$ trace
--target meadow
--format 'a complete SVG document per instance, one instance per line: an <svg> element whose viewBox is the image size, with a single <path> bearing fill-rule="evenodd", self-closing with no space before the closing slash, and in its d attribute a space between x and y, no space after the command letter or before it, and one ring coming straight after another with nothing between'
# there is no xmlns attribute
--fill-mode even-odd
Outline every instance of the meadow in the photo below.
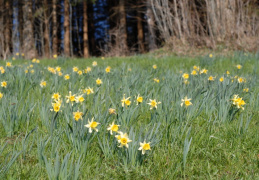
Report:
<svg viewBox="0 0 259 180"><path fill-rule="evenodd" d="M211 54L199 57L182 57L151 54L146 55L118 58L67 59L63 57L58 57L51 59L41 59L25 60L20 56L0 62L0 179L180 179L259 179L259 173L259 63L259 54L252 54L237 52L230 56L223 56Z"/></svg>

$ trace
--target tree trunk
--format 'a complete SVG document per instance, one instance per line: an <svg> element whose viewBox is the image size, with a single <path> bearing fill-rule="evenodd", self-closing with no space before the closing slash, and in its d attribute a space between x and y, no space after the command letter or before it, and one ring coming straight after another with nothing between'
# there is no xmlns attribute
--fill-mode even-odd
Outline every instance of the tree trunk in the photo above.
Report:
<svg viewBox="0 0 259 180"><path fill-rule="evenodd" d="M4 56L3 51L4 53L4 34L3 30L4 32L4 27L2 26L0 26L0 59L2 55L3 56ZM4 9L0 8L0 24L3 24L3 18L4 20L3 15L3 10ZM3 0L0 0L0 7L3 7L4 5L4 4Z"/></svg>
<svg viewBox="0 0 259 180"><path fill-rule="evenodd" d="M49 33L50 35L49 30L49 21L48 17L49 19L48 14L48 0L44 0L43 4L44 3L43 7L44 9L44 48L45 56L49 58L50 56L50 46L49 44L50 40Z"/></svg>
<svg viewBox="0 0 259 180"><path fill-rule="evenodd" d="M142 12L141 14L140 10L141 9L137 10L137 23L138 39L138 49L140 53L144 53L145 50L144 45L144 35L143 31L142 18Z"/></svg>
<svg viewBox="0 0 259 180"><path fill-rule="evenodd" d="M23 51L23 23L24 25L23 18L23 8L22 10L23 5L23 1L21 0L19 0L18 5L18 14L19 28L18 26L19 32L19 52L22 53Z"/></svg>
<svg viewBox="0 0 259 180"><path fill-rule="evenodd" d="M149 36L148 34L149 39L148 40L149 50L153 50L157 48L156 42L155 29L154 30L155 26L155 23L154 16L151 6L151 0L147 0L147 10L146 14L147 20L148 32Z"/></svg>
<svg viewBox="0 0 259 180"><path fill-rule="evenodd" d="M70 56L70 24L69 20L70 22L69 15L69 0L64 0L64 52L65 56Z"/></svg>
<svg viewBox="0 0 259 180"><path fill-rule="evenodd" d="M58 44L57 29L57 0L54 0L52 1L53 5L52 3L53 11L52 21L53 23L53 33L52 31L53 35L52 33L53 39L52 45L53 49L53 54L56 55L57 55L58 51Z"/></svg>
<svg viewBox="0 0 259 180"><path fill-rule="evenodd" d="M89 49L88 34L88 24L87 9L87 1L84 1L83 4L83 40L84 48L83 53L84 51L84 57L87 58L89 57Z"/></svg>
<svg viewBox="0 0 259 180"><path fill-rule="evenodd" d="M31 59L35 57L36 55L35 45L33 29L33 21L32 4L32 0L24 0L23 10L24 28L23 27L24 47L23 45L24 49L25 57L29 59Z"/></svg>
<svg viewBox="0 0 259 180"><path fill-rule="evenodd" d="M12 36L11 31L12 33L12 1L5 1L5 7L4 5L5 12L5 16L4 21L5 19L4 31L5 47L4 49L6 54L10 54L11 52L11 48Z"/></svg>
<svg viewBox="0 0 259 180"><path fill-rule="evenodd" d="M119 3L119 10L120 16L119 14L120 19L119 20L120 24L119 25L119 37L116 39L118 40L117 43L120 43L120 47L122 51L122 54L125 55L126 55L128 51L127 38L127 30L126 19L125 4L125 0L120 0Z"/></svg>

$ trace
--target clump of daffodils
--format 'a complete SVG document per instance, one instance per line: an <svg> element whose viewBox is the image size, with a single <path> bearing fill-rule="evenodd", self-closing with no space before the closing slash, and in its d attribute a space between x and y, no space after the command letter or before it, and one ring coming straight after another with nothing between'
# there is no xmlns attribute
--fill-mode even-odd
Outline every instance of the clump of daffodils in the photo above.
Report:
<svg viewBox="0 0 259 180"><path fill-rule="evenodd" d="M155 81L153 82L159 83L161 81L157 78L152 79Z"/></svg>
<svg viewBox="0 0 259 180"><path fill-rule="evenodd" d="M52 108L54 108L50 110L52 111L59 112L60 111L61 103L62 105L62 100L60 99L54 99L54 103L52 103Z"/></svg>
<svg viewBox="0 0 259 180"><path fill-rule="evenodd" d="M238 109L242 108L240 109L244 110L243 104L244 106L246 104L244 100L237 95L235 95L234 94L233 99L231 99L233 105L235 105Z"/></svg>

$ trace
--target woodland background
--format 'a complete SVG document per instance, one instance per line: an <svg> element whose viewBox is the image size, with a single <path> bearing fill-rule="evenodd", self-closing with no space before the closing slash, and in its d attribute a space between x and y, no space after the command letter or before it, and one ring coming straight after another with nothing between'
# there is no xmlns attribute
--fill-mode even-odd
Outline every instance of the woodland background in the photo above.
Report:
<svg viewBox="0 0 259 180"><path fill-rule="evenodd" d="M258 51L259 43L259 0L97 0L93 1L81 0L0 0L0 58L5 59L18 53L24 53L25 58L45 57L48 58L55 54L69 57L74 56L87 58L90 56L122 56L151 51L161 47L167 47L168 50L173 50L177 47L206 47L214 50L219 44L235 50L254 51Z"/></svg>

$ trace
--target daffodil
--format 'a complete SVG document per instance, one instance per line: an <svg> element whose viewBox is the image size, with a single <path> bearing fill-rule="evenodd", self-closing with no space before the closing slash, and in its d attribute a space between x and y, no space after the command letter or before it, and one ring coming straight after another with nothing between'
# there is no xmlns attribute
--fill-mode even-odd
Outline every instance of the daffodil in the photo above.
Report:
<svg viewBox="0 0 259 180"><path fill-rule="evenodd" d="M186 85L190 84L189 83L189 82L186 78L184 81L185 86Z"/></svg>
<svg viewBox="0 0 259 180"><path fill-rule="evenodd" d="M3 93L0 92L0 99L4 98L3 97Z"/></svg>
<svg viewBox="0 0 259 180"><path fill-rule="evenodd" d="M93 89L89 87L85 89L84 88L83 93L86 93L88 95L94 93Z"/></svg>
<svg viewBox="0 0 259 180"><path fill-rule="evenodd" d="M79 70L78 67L74 66L73 68L73 72L77 72Z"/></svg>
<svg viewBox="0 0 259 180"><path fill-rule="evenodd" d="M152 79L155 81L153 82L159 83L161 81L157 78Z"/></svg>
<svg viewBox="0 0 259 180"><path fill-rule="evenodd" d="M91 121L90 122L88 118L88 124L85 125L85 127L89 128L89 133L92 133L92 130L96 130L94 131L98 132L97 126L101 123L99 123L93 120L95 119L93 117Z"/></svg>
<svg viewBox="0 0 259 180"><path fill-rule="evenodd" d="M10 62L6 62L6 66L9 67L13 66L12 65L12 63Z"/></svg>
<svg viewBox="0 0 259 180"><path fill-rule="evenodd" d="M210 81L214 81L215 77L211 76L209 76L208 80Z"/></svg>
<svg viewBox="0 0 259 180"><path fill-rule="evenodd" d="M142 151L142 155L144 155L145 154L147 150L151 150L150 146L150 142L148 143L145 142L145 140L142 144L140 141L140 146L138 150L141 150Z"/></svg>
<svg viewBox="0 0 259 180"><path fill-rule="evenodd" d="M208 70L206 69L202 69L200 72L200 74L207 74Z"/></svg>
<svg viewBox="0 0 259 180"><path fill-rule="evenodd" d="M194 69L191 73L191 75L197 75L197 71L195 70Z"/></svg>
<svg viewBox="0 0 259 180"><path fill-rule="evenodd" d="M2 87L6 88L7 86L7 81L2 81L1 83L1 87Z"/></svg>
<svg viewBox="0 0 259 180"><path fill-rule="evenodd" d="M65 74L67 75L64 75L64 79L67 80L71 79L70 78L69 74Z"/></svg>
<svg viewBox="0 0 259 180"><path fill-rule="evenodd" d="M162 102L157 102L156 99L152 100L151 98L149 103L146 104L149 104L151 106L150 109L156 108L157 110L157 105L161 103Z"/></svg>
<svg viewBox="0 0 259 180"><path fill-rule="evenodd" d="M47 83L46 81L42 80L40 84L40 86L43 87L41 88L46 87Z"/></svg>
<svg viewBox="0 0 259 180"><path fill-rule="evenodd" d="M79 119L83 119L82 118L83 113L81 112L79 112L79 109L77 112L73 112L74 118L77 122Z"/></svg>
<svg viewBox="0 0 259 180"><path fill-rule="evenodd" d="M105 73L109 73L111 69L111 67L109 65L108 67L106 67L105 71L107 72Z"/></svg>
<svg viewBox="0 0 259 180"><path fill-rule="evenodd" d="M84 73L80 70L76 72L79 74L77 75L82 75Z"/></svg>
<svg viewBox="0 0 259 180"><path fill-rule="evenodd" d="M224 80L224 77L222 77L218 80L221 82L225 81Z"/></svg>
<svg viewBox="0 0 259 180"><path fill-rule="evenodd" d="M87 67L86 69L88 73L89 72L91 71L91 67Z"/></svg>
<svg viewBox="0 0 259 180"><path fill-rule="evenodd" d="M66 104L67 103L72 102L72 106L74 101L75 103L75 96L74 94L73 96L71 91L69 91L69 95L65 97L67 98Z"/></svg>
<svg viewBox="0 0 259 180"><path fill-rule="evenodd" d="M98 85L101 85L102 84L102 80L98 78L96 81L97 86Z"/></svg>
<svg viewBox="0 0 259 180"><path fill-rule="evenodd" d="M157 69L157 65L153 65L153 67L152 65L153 69Z"/></svg>
<svg viewBox="0 0 259 180"><path fill-rule="evenodd" d="M181 106L185 105L185 107L187 107L193 104L189 101L192 99L188 99L187 96L185 98L180 101L182 101Z"/></svg>
<svg viewBox="0 0 259 180"><path fill-rule="evenodd" d="M143 102L143 97L138 94L136 101L137 99L137 105Z"/></svg>
<svg viewBox="0 0 259 180"><path fill-rule="evenodd" d="M243 92L248 92L249 90L249 88L245 88L244 87Z"/></svg>
<svg viewBox="0 0 259 180"><path fill-rule="evenodd" d="M120 125L113 124L115 123L113 121L112 125L111 123L107 129L109 131L110 131L111 136L113 132L117 132L119 128Z"/></svg>
<svg viewBox="0 0 259 180"><path fill-rule="evenodd" d="M97 62L95 61L93 61L92 65L93 67L97 66Z"/></svg>
<svg viewBox="0 0 259 180"><path fill-rule="evenodd" d="M200 69L200 67L195 65L194 64L193 69L199 71Z"/></svg>
<svg viewBox="0 0 259 180"><path fill-rule="evenodd" d="M53 97L51 98L56 100L60 99L61 95L59 93L55 93L51 96Z"/></svg>
<svg viewBox="0 0 259 180"><path fill-rule="evenodd" d="M238 83L242 83L245 82L245 79L241 77L238 78Z"/></svg>
<svg viewBox="0 0 259 180"><path fill-rule="evenodd" d="M125 98L125 94L124 93L123 98L121 101L122 103L122 107L126 106L125 105L125 103L128 107L131 103L130 99L129 101L130 97Z"/></svg>
<svg viewBox="0 0 259 180"><path fill-rule="evenodd" d="M108 112L109 110L109 114L116 114L116 110L113 108L109 108Z"/></svg>
<svg viewBox="0 0 259 180"><path fill-rule="evenodd" d="M77 95L75 99L76 103L81 103L85 100L83 96L81 95L78 96Z"/></svg>
<svg viewBox="0 0 259 180"><path fill-rule="evenodd" d="M57 54L54 54L53 57L55 60L57 58Z"/></svg>
<svg viewBox="0 0 259 180"><path fill-rule="evenodd" d="M120 147L126 146L124 147L128 148L128 143L133 141L129 139L127 133L124 133L124 134L121 132L118 133L121 134L116 136L118 137L114 136L118 139L118 141L120 144L119 148Z"/></svg>
<svg viewBox="0 0 259 180"><path fill-rule="evenodd" d="M189 78L189 74L185 73L181 76L185 79L188 79Z"/></svg>
<svg viewBox="0 0 259 180"><path fill-rule="evenodd" d="M239 64L235 66L238 68L236 69L241 69L242 67L243 66Z"/></svg>
<svg viewBox="0 0 259 180"><path fill-rule="evenodd" d="M209 57L212 58L213 56L213 54L209 54Z"/></svg>
<svg viewBox="0 0 259 180"><path fill-rule="evenodd" d="M57 72L60 72L61 71L61 67L58 66L55 68Z"/></svg>

